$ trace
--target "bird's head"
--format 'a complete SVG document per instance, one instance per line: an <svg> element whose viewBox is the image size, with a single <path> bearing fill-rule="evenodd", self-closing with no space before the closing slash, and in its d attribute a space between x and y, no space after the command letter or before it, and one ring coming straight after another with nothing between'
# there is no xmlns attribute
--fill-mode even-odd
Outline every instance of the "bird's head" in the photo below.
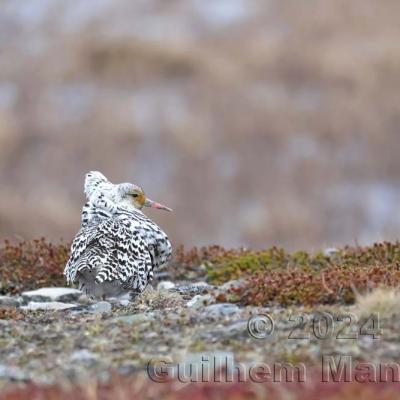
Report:
<svg viewBox="0 0 400 400"><path fill-rule="evenodd" d="M136 208L140 210L144 207L149 207L172 212L172 209L154 201L148 198L145 194L142 188L133 184L121 184L123 187L124 196L124 200L128 202Z"/></svg>

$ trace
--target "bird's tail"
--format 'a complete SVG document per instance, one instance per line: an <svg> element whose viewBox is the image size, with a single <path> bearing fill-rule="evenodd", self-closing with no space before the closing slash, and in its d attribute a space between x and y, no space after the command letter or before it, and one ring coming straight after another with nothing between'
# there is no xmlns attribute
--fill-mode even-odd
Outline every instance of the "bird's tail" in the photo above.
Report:
<svg viewBox="0 0 400 400"><path fill-rule="evenodd" d="M95 249L89 249L75 262L70 261L65 268L64 273L67 279L67 283L76 283L78 275L82 273L86 270L90 271L96 268L97 261L96 257L97 255Z"/></svg>

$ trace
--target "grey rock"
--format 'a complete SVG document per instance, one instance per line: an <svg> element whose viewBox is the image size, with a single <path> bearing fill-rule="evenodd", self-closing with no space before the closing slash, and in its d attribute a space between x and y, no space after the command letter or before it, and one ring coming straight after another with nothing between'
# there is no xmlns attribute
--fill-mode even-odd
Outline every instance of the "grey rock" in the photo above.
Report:
<svg viewBox="0 0 400 400"><path fill-rule="evenodd" d="M81 294L77 300L75 301L81 305L90 305L96 303L96 301L91 299L84 294Z"/></svg>
<svg viewBox="0 0 400 400"><path fill-rule="evenodd" d="M247 335L248 333L248 321L247 319L245 320L241 320L234 323L226 327L225 328L225 335L228 336L236 336L243 333Z"/></svg>
<svg viewBox="0 0 400 400"><path fill-rule="evenodd" d="M157 280L167 280L171 279L171 274L169 272L165 271L160 271L162 272L157 272L154 274L154 278Z"/></svg>
<svg viewBox="0 0 400 400"><path fill-rule="evenodd" d="M215 299L212 295L208 294L204 294L206 295L198 295L194 296L191 300L188 301L186 305L191 308L198 309L205 306L215 303Z"/></svg>
<svg viewBox="0 0 400 400"><path fill-rule="evenodd" d="M21 307L22 310L32 311L45 310L52 311L56 311L68 309L73 309L78 307L74 304L57 302L37 302L31 301L26 305Z"/></svg>
<svg viewBox="0 0 400 400"><path fill-rule="evenodd" d="M191 298L192 297L196 295L207 293L212 291L216 287L207 284L203 285L193 284L189 284L191 285L186 285L178 286L175 288L170 291L172 291L177 292L182 295L182 296Z"/></svg>
<svg viewBox="0 0 400 400"><path fill-rule="evenodd" d="M82 349L80 350L74 351L71 355L70 360L73 362L88 362L96 361L99 357L95 354L86 349Z"/></svg>
<svg viewBox="0 0 400 400"><path fill-rule="evenodd" d="M119 306L123 306L125 307L132 303L131 298L131 294L129 293L127 294L122 296L116 297L111 297L107 298L107 301L112 305Z"/></svg>
<svg viewBox="0 0 400 400"><path fill-rule="evenodd" d="M117 369L118 373L122 374L123 375L130 375L134 373L143 371L141 367L131 362L132 363L127 363L123 365L122 365Z"/></svg>
<svg viewBox="0 0 400 400"><path fill-rule="evenodd" d="M89 306L88 309L89 312L94 313L107 313L111 312L112 308L111 304L109 302L105 301L101 301L97 303Z"/></svg>
<svg viewBox="0 0 400 400"><path fill-rule="evenodd" d="M155 318L153 313L141 313L139 314L129 315L117 317L113 319L116 322L123 322L131 325L149 321Z"/></svg>
<svg viewBox="0 0 400 400"><path fill-rule="evenodd" d="M14 381L24 381L28 379L27 375L21 369L17 367L0 364L0 379L6 379Z"/></svg>
<svg viewBox="0 0 400 400"><path fill-rule="evenodd" d="M19 298L15 297L7 296L0 296L0 305L5 306L13 307L17 307L20 305L20 301Z"/></svg>
<svg viewBox="0 0 400 400"><path fill-rule="evenodd" d="M80 297L82 293L79 290L71 288L55 287L51 287L47 288L43 288L32 291L22 292L22 298L25 303L30 301L39 302L66 302L77 301Z"/></svg>
<svg viewBox="0 0 400 400"><path fill-rule="evenodd" d="M208 315L209 316L216 318L223 316L228 316L239 312L239 308L237 305L229 303L219 303L217 304L213 304L205 307L204 310Z"/></svg>

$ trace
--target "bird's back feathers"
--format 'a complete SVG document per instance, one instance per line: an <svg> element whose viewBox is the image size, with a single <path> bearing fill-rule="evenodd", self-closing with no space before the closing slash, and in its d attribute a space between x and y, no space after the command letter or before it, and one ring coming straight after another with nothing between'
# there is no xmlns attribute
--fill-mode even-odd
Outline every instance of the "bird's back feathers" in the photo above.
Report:
<svg viewBox="0 0 400 400"><path fill-rule="evenodd" d="M86 269L95 270L95 280L98 285L108 281L119 281L124 289L143 291L152 275L152 269L151 256L148 247L145 242L140 236L138 231L134 229L125 217L111 217L98 224L94 224L81 228L73 241L71 249L71 255L65 269L65 274L69 282L79 281L79 275Z"/></svg>

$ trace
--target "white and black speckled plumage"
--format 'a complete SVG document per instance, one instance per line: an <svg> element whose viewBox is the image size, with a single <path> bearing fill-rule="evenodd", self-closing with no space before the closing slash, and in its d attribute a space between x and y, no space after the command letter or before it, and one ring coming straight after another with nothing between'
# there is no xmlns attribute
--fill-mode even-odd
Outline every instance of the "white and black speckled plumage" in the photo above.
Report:
<svg viewBox="0 0 400 400"><path fill-rule="evenodd" d="M68 282L77 283L84 292L91 297L101 298L118 296L128 292L139 293L143 291L153 276L153 270L168 262L171 256L172 247L166 234L127 199L124 193L136 185L128 184L113 185L99 172L92 172L86 175L85 184L85 193L88 200L82 211L82 222L81 227L72 244L70 258L65 268L64 273Z"/></svg>

